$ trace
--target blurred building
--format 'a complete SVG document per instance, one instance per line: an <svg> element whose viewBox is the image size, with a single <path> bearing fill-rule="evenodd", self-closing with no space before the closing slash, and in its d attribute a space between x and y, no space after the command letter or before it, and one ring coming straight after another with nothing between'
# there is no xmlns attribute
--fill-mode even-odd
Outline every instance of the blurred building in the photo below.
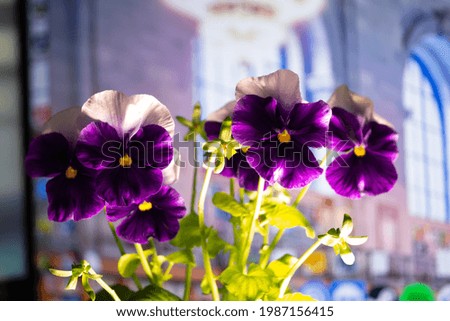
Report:
<svg viewBox="0 0 450 321"><path fill-rule="evenodd" d="M316 278L324 281L344 279L362 280L366 291L388 285L397 291L409 281L428 282L437 291L450 281L450 134L446 129L450 124L450 42L450 7L446 0L397 0L365 1L361 0L301 1L264 1L204 0L195 2L171 0L158 1L80 0L31 0L29 4L30 62L32 126L36 133L51 114L71 106L80 105L95 92L114 88L127 94L150 93L166 104L174 115L189 117L193 103L200 100L207 114L234 98L234 86L241 78L266 74L281 68L291 69L300 75L302 96L308 101L328 99L335 87L345 83L354 91L372 99L377 113L391 122L398 132L400 155L396 162L400 180L391 192L377 197L352 201L336 196L323 179L317 181L299 208L314 222L318 233L340 225L343 213L348 212L354 217L356 235L370 235L367 244L358 249L356 265L345 267L332 252L324 250L300 273L299 286L306 280ZM78 224L51 224L46 221L45 181L36 181L35 185L40 263L45 267L53 253L62 254L72 249L74 256L87 256L101 265L118 255L102 217ZM301 231L293 230L283 238L284 249L297 256L308 245ZM218 225L225 217L210 207L209 223ZM174 185L188 200L190 196L190 185L184 182ZM71 262L73 256L58 255L58 262ZM191 177L192 167L182 169L182 177ZM222 188L221 179L216 179L212 190ZM188 151L182 150L183 159L188 159ZM54 292L44 289L49 297Z"/></svg>

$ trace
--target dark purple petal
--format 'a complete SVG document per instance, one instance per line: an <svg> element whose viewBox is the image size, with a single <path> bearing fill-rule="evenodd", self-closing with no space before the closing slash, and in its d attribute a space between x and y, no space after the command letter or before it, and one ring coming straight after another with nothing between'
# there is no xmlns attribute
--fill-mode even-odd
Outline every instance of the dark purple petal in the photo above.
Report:
<svg viewBox="0 0 450 321"><path fill-rule="evenodd" d="M113 222L114 222L129 215L138 208L138 205L137 205L133 203L134 204L132 204L128 206L108 206L106 209L106 217L108 221Z"/></svg>
<svg viewBox="0 0 450 321"><path fill-rule="evenodd" d="M338 151L338 152L347 151L352 148L356 145L360 145L362 142L362 129L361 122L358 117L351 113L339 107L332 108L332 115L329 126L328 137L328 148Z"/></svg>
<svg viewBox="0 0 450 321"><path fill-rule="evenodd" d="M238 177L239 185L247 190L254 191L256 191L258 188L259 179L260 177L256 170L250 167L249 163L245 160L245 162L241 162L241 165L238 170L237 175ZM266 180L264 187L264 191L269 185L269 184Z"/></svg>
<svg viewBox="0 0 450 321"><path fill-rule="evenodd" d="M69 164L71 156L71 151L67 140L61 133L50 133L48 134L40 135L31 141L27 155L25 159L25 166L27 174L32 177L52 177L65 172Z"/></svg>
<svg viewBox="0 0 450 321"><path fill-rule="evenodd" d="M366 155L363 157L357 157L352 151L339 157L332 162L327 169L326 173L326 177L331 187L335 190L337 194L353 199L360 198L363 194L373 195L377 195L391 190L397 179L397 173L393 164L390 160L384 157L366 150Z"/></svg>
<svg viewBox="0 0 450 321"><path fill-rule="evenodd" d="M72 179L67 178L64 174L60 174L49 181L46 186L49 204L48 209L48 216L51 221L62 222L72 219L76 221L89 218L99 213L104 206L104 202L97 196L95 178L89 175L84 175L83 170L78 170L76 177Z"/></svg>
<svg viewBox="0 0 450 321"><path fill-rule="evenodd" d="M277 111L277 102L273 97L262 98L254 95L248 95L241 98L237 103L233 114L232 131L233 137L240 143L247 146L257 143L265 137L268 137L278 133L277 129L279 130L283 125L280 118L279 111ZM278 107L280 110L283 107Z"/></svg>
<svg viewBox="0 0 450 321"><path fill-rule="evenodd" d="M366 143L367 147L370 151L379 155L387 158L392 161L396 159L398 155L397 141L398 137L397 133L390 127L372 121L366 124L363 129L364 136L367 136Z"/></svg>
<svg viewBox="0 0 450 321"><path fill-rule="evenodd" d="M128 168L124 168L119 166L119 167L112 169L107 169L100 172L97 177L98 191L98 195L104 199L110 206L127 206L133 203L139 203L149 195L156 193L161 187L163 180L163 178L161 170L148 167L139 168L134 166Z"/></svg>
<svg viewBox="0 0 450 321"><path fill-rule="evenodd" d="M145 211L137 210L123 220L117 228L117 234L122 238L129 242L145 244L149 237L153 237L161 242L165 242L175 237L179 229L179 224L178 220L184 216L186 212L185 204L183 200L176 190L167 186L163 186L157 194L153 195L145 200L151 204L151 209Z"/></svg>
<svg viewBox="0 0 450 321"><path fill-rule="evenodd" d="M291 138L301 145L305 144L306 146L313 147L324 147L326 140L326 132L329 125L331 114L331 110L328 105L328 104L321 100L313 103L297 103L292 109L289 116L288 131L291 136Z"/></svg>
<svg viewBox="0 0 450 321"><path fill-rule="evenodd" d="M258 174L272 185L277 182L285 188L299 188L305 186L315 179L319 177L323 170L320 167L312 152L305 145L303 148L294 142L282 144L277 144L275 149L273 143L263 142L260 147L250 149L246 154L249 164L255 169Z"/></svg>
<svg viewBox="0 0 450 321"><path fill-rule="evenodd" d="M219 136L222 123L221 122L213 121L206 121L204 125L204 129L206 133L208 140L211 140L218 139Z"/></svg>
<svg viewBox="0 0 450 321"><path fill-rule="evenodd" d="M223 169L221 173L220 174L225 177L229 177L229 178L238 176L237 175L237 169L239 165L240 161L239 151L238 153L234 155L229 159L225 158L225 164Z"/></svg>
<svg viewBox="0 0 450 321"><path fill-rule="evenodd" d="M102 169L117 165L117 160L123 155L124 145L123 139L119 137L115 129L107 123L101 122L92 122L81 131L79 139L76 146L76 155L78 159L84 166L94 169Z"/></svg>
<svg viewBox="0 0 450 321"><path fill-rule="evenodd" d="M173 150L172 139L167 131L162 127L158 125L148 125L139 129L136 133L130 140L128 144L128 151L133 160L137 160L142 164L156 168L162 169L167 167L173 159Z"/></svg>

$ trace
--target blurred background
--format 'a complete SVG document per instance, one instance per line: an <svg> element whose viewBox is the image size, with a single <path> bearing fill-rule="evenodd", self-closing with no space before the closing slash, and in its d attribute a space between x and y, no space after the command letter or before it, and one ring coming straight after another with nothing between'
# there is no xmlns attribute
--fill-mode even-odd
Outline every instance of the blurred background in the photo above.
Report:
<svg viewBox="0 0 450 321"><path fill-rule="evenodd" d="M112 0L0 0L0 299L78 300L85 298L81 292L64 292L65 281L47 273L48 266L69 269L73 262L84 258L111 283L117 282L116 262L119 254L102 213L87 222L54 224L47 220L46 179L28 180L23 172L23 160L29 139L39 134L43 124L56 112L72 106L81 106L93 93L107 89L119 90L129 95L141 93L152 94L165 104L173 114L189 118L194 102L201 102L205 116L233 98L236 83L244 77L264 75L281 68L291 69L300 75L302 97L308 101L327 100L337 85L347 84L352 90L373 100L376 112L393 124L398 132L400 155L396 162L399 180L392 192L377 197L351 201L335 195L324 179L317 180L299 207L312 222L319 233L341 224L343 212L349 213L354 217L356 235L369 235L369 242L356 249L356 264L346 267L332 250L322 248L309 259L294 279L294 287L321 300L396 300L403 287L410 282L424 282L431 286L440 300L450 300L450 133L446 130L450 125L450 3L445 0L290 0L280 1L258 0L132 0L128 1ZM310 245L302 230L293 229L286 233L274 258L287 253L298 256ZM189 201L192 168L182 168L182 180L174 186ZM207 215L208 223L220 228L228 216L209 205ZM168 286L176 293L182 293L184 270L174 268L174 278ZM201 259L197 259L193 282L200 283L202 274ZM224 188L224 181L216 177L210 193ZM224 267L226 257L219 256L213 263L219 271ZM198 285L192 294L195 299L203 299ZM226 239L231 232L223 228L219 232ZM184 135L184 129L177 123L177 131ZM171 246L160 243L161 252ZM259 254L256 244L252 255Z"/></svg>

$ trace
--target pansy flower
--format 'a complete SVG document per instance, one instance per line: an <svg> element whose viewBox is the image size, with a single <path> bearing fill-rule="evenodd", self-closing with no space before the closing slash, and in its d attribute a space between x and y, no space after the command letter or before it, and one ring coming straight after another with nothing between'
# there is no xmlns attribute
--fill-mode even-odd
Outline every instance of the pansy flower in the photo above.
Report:
<svg viewBox="0 0 450 321"><path fill-rule="evenodd" d="M224 167L220 174L226 177L237 177L240 186L248 190L256 191L258 186L259 176L257 172L251 167L247 161L246 156L249 147L245 147L237 150L235 154L229 158L225 158L225 162ZM206 120L204 127L208 140L214 140L219 138L222 122L225 118L231 116L235 103L234 101L233 101L226 104L226 105L210 115L207 119L215 119L213 120ZM264 187L265 189L268 185L267 181Z"/></svg>
<svg viewBox="0 0 450 321"><path fill-rule="evenodd" d="M393 163L398 154L397 143L397 133L390 127L372 120L358 116L334 105L332 109L332 116L329 129L328 147L338 152L339 156L328 166L326 173L326 179L337 194L354 199L359 198L365 194L370 195L376 195L387 192L392 189L397 179L397 173Z"/></svg>
<svg viewBox="0 0 450 321"><path fill-rule="evenodd" d="M123 239L132 243L146 243L151 236L161 242L167 241L173 238L178 232L180 226L179 221L186 213L186 209L184 201L177 191L171 187L167 186L162 186L160 190L155 194L149 196L139 203L134 203L128 206L120 207L109 207L106 209L108 221L115 221L122 219L117 228L117 234Z"/></svg>
<svg viewBox="0 0 450 321"><path fill-rule="evenodd" d="M163 169L172 166L169 173L172 180L174 175L172 138L174 126L174 122L167 108L154 97L149 95L141 95L127 96L119 92L109 90L93 95L82 107L82 111L90 117L98 121L91 123L81 131L76 150L77 157L84 166L99 171L97 178L97 186L98 194L111 206L125 206L135 203L139 203L149 195L154 194L161 188L164 180Z"/></svg>
<svg viewBox="0 0 450 321"><path fill-rule="evenodd" d="M96 185L96 172L83 166L76 157L74 151L74 146L79 134L80 130L89 120L85 115L81 114L80 108L74 107L61 112L51 118L44 127L44 134L37 137L31 142L25 161L26 172L32 177L48 177L52 178L47 182L46 188L48 199L48 216L51 221L62 222L70 220L78 221L89 218L100 212L105 203L97 196Z"/></svg>
<svg viewBox="0 0 450 321"><path fill-rule="evenodd" d="M259 175L271 184L277 183L286 188L301 188L320 176L322 170L310 148L319 148L325 145L326 132L331 114L330 108L325 102L303 103L300 96L298 76L294 73L286 70L282 70L263 77L246 79L240 82L237 87L237 98L241 97L236 104L233 115L232 135L241 145L250 147L246 155L246 159Z"/></svg>

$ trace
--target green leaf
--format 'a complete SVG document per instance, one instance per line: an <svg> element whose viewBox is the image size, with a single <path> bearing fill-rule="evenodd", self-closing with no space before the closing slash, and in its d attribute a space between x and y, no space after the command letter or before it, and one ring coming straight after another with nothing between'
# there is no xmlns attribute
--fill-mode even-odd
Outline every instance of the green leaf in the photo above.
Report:
<svg viewBox="0 0 450 321"><path fill-rule="evenodd" d="M202 291L203 294L207 295L211 293L211 289L208 282L206 275L202 278L201 284L200 282L200 287Z"/></svg>
<svg viewBox="0 0 450 321"><path fill-rule="evenodd" d="M178 121L179 122L183 125L189 128L193 126L193 123L187 119L181 116L176 116L176 118Z"/></svg>
<svg viewBox="0 0 450 321"><path fill-rule="evenodd" d="M234 266L230 267L223 271L219 278L219 279L225 286L230 293L234 295L240 300L255 300L261 297L266 293L269 292L273 283L273 273L269 270L263 270L258 264L251 264L247 274L243 274L238 268Z"/></svg>
<svg viewBox="0 0 450 321"><path fill-rule="evenodd" d="M180 220L180 228L178 233L174 239L170 243L175 246L181 248L187 248L189 249L198 246L200 246L201 242L199 223L197 214L191 213Z"/></svg>
<svg viewBox="0 0 450 321"><path fill-rule="evenodd" d="M281 298L276 300L279 301L317 301L317 300L308 295L303 294L299 292L297 292L293 293L286 294Z"/></svg>
<svg viewBox="0 0 450 321"><path fill-rule="evenodd" d="M72 275L72 271L67 271L54 269L50 268L49 271L52 274L58 277L71 277Z"/></svg>
<svg viewBox="0 0 450 321"><path fill-rule="evenodd" d="M289 271L297 261L298 259L291 255L287 254L285 254L285 255L278 259L273 261L268 265L268 269L272 271L276 279L283 279L287 275Z"/></svg>
<svg viewBox="0 0 450 321"><path fill-rule="evenodd" d="M134 253L132 254L125 254L121 256L118 262L118 271L122 277L128 278L131 277L136 270L140 263L140 259L138 255Z"/></svg>
<svg viewBox="0 0 450 321"><path fill-rule="evenodd" d="M179 297L172 293L162 288L155 285L150 285L138 291L131 295L128 300L131 301L182 301Z"/></svg>
<svg viewBox="0 0 450 321"><path fill-rule="evenodd" d="M117 284L110 287L116 292L116 293L122 301L126 301L128 300L130 296L134 294L134 292L129 289L129 288L125 286L120 284ZM114 300L111 296L106 290L102 289L102 290L96 293L96 301L114 301Z"/></svg>
<svg viewBox="0 0 450 321"><path fill-rule="evenodd" d="M235 200L232 196L227 193L223 192L217 192L219 193L215 193L212 199L213 204L219 209L228 213L235 217L237 217L248 214L248 212L247 208Z"/></svg>
<svg viewBox="0 0 450 321"><path fill-rule="evenodd" d="M170 262L171 262L175 264L182 264L194 266L196 265L195 261L195 257L190 249L184 249L170 254L165 258Z"/></svg>
<svg viewBox="0 0 450 321"><path fill-rule="evenodd" d="M231 117L227 117L222 123L219 135L219 139L225 142L229 142L231 139L231 123L232 125Z"/></svg>
<svg viewBox="0 0 450 321"><path fill-rule="evenodd" d="M77 285L78 277L79 276L71 276L69 280L67 286L66 284L65 290L75 290Z"/></svg>
<svg viewBox="0 0 450 321"><path fill-rule="evenodd" d="M276 203L272 210L268 210L266 214L270 224L280 229L287 229L296 227L300 227L304 228L306 233L307 237L311 238L315 238L315 232L311 225L304 215L297 209L291 206L281 203Z"/></svg>
<svg viewBox="0 0 450 321"><path fill-rule="evenodd" d="M201 117L201 107L200 103L197 102L194 106L193 112L192 114L192 118L193 122L197 124L200 123Z"/></svg>
<svg viewBox="0 0 450 321"><path fill-rule="evenodd" d="M96 295L94 291L90 285L89 283L89 279L87 274L83 274L81 278L82 278L82 284L84 289L89 296L92 301L95 301L96 297Z"/></svg>
<svg viewBox="0 0 450 321"><path fill-rule="evenodd" d="M218 231L212 228L209 228L207 233L207 249L209 254L211 258L215 258L219 252L225 249L228 244L228 243L223 240L218 234Z"/></svg>

